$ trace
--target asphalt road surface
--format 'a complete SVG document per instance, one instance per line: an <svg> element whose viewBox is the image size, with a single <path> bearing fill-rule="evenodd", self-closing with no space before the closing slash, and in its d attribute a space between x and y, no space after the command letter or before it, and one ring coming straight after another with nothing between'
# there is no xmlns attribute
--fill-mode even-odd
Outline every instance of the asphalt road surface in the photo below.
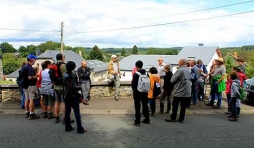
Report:
<svg viewBox="0 0 254 148"><path fill-rule="evenodd" d="M83 123L88 130L85 134L77 134L76 131L68 132L64 132L64 124L55 124L54 120L42 119L30 121L22 116L20 115L0 115L0 148L80 148L82 147L91 148L167 148L171 147L178 148L232 148L236 147L247 148L254 148L254 115L241 115L239 122L229 122L225 115L188 115L184 123L167 123L163 121L164 116L160 115L151 118L151 125L146 125L142 124L138 127L133 126L132 123L134 116L132 115L82 115Z"/></svg>

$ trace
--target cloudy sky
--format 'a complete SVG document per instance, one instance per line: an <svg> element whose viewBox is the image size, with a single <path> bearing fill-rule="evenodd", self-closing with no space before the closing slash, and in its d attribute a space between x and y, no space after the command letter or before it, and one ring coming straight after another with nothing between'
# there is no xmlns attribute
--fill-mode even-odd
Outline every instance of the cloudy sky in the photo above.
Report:
<svg viewBox="0 0 254 148"><path fill-rule="evenodd" d="M42 0L38 1L32 0L1 0L0 11L0 42L9 42L17 48L21 45L36 44L50 40L60 42L60 24L62 20L65 24L64 31L64 44L72 46L79 46L90 47L96 45L100 47L131 47L135 44L139 47L166 47L195 45L201 43L223 47L230 46L238 46L254 44L254 13L233 16L199 21L187 22L190 20L194 20L250 11L254 11L254 1L245 4L194 13L184 13L204 9L242 2L249 0L207 0L203 1L197 0L71 0ZM131 29L121 29L128 28L158 24L164 23L173 23L169 25ZM186 22L184 23L174 23L175 22ZM18 29L16 30L6 30L8 29ZM28 31L30 30L38 30L36 31Z"/></svg>

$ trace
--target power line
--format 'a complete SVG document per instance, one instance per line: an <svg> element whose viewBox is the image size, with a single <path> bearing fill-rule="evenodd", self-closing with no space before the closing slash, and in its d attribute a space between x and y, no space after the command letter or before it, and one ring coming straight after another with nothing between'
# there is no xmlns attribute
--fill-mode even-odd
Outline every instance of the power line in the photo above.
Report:
<svg viewBox="0 0 254 148"><path fill-rule="evenodd" d="M150 18L146 18L139 20L132 20L135 21L141 21L152 20L161 18L165 18L171 16L175 16L189 14L200 12L212 10L222 8L229 7L233 6L240 5L248 3L254 2L254 0L251 0L247 1L236 3L225 5L214 7L203 9L193 11L178 13L172 14L161 16L154 17ZM126 22L120 22L122 23L111 24L99 26L87 27L86 28L88 29L102 27L110 26L114 26L122 24L125 24ZM127 22L131 22L132 21L127 21Z"/></svg>
<svg viewBox="0 0 254 148"><path fill-rule="evenodd" d="M57 32L61 32L59 31L50 31L36 30L22 29L6 28L0 28L0 30L5 30L14 31L18 31L31 32L39 32L48 33Z"/></svg>
<svg viewBox="0 0 254 148"><path fill-rule="evenodd" d="M79 33L88 33L103 32L117 31L126 30L136 29L143 28L154 27L159 26L163 26L175 24L185 23L192 22L207 20L212 19L226 17L232 16L245 14L252 13L254 12L254 10L250 11L248 11L239 13L235 13L231 14L218 16L212 17L203 18L199 19L188 20L175 22L162 23L158 24L148 25L139 26L124 28L113 29L103 30L88 31L86 32L76 32Z"/></svg>

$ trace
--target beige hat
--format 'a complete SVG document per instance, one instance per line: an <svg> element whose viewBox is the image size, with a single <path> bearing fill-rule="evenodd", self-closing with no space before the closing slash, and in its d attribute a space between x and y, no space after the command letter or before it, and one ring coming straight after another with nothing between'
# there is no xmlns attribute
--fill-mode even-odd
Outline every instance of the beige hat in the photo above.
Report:
<svg viewBox="0 0 254 148"><path fill-rule="evenodd" d="M214 60L224 63L224 59L220 57L217 57L219 58Z"/></svg>
<svg viewBox="0 0 254 148"><path fill-rule="evenodd" d="M112 55L111 58L117 58L117 56L116 55Z"/></svg>

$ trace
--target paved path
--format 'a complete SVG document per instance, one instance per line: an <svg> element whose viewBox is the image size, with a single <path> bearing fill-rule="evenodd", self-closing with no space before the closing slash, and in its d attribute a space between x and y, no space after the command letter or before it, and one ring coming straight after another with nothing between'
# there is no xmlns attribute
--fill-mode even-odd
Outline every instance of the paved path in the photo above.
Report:
<svg viewBox="0 0 254 148"><path fill-rule="evenodd" d="M134 114L134 110L133 99L129 98L124 98L118 101L116 101L113 99L108 98L106 99L93 99L90 101L90 105L86 106L82 104L80 104L81 112L81 114ZM200 102L195 106L191 106L191 109L188 109L187 113L190 114L222 114L226 111L227 107L226 103L224 100L222 104L222 109L211 109L211 107L206 106L205 107L204 102ZM24 114L24 110L20 109L20 105L16 103L6 104L1 104L0 102L0 114ZM254 107L242 104L241 114L254 114ZM159 102L157 99L157 112L159 112ZM37 113L39 113L39 111L37 108Z"/></svg>
<svg viewBox="0 0 254 148"><path fill-rule="evenodd" d="M163 121L163 115L157 115L151 119L151 125L142 125L139 127L132 126L133 115L82 115L83 124L85 124L88 129L87 133L80 135L73 131L68 133L64 132L64 125L60 124L55 124L54 120L40 119L31 121L20 115L0 115L0 148L79 148L83 147L92 148L162 148L225 148L229 147L232 148L254 148L254 115L241 115L239 122L228 122L225 115L188 115L184 123L167 123Z"/></svg>

